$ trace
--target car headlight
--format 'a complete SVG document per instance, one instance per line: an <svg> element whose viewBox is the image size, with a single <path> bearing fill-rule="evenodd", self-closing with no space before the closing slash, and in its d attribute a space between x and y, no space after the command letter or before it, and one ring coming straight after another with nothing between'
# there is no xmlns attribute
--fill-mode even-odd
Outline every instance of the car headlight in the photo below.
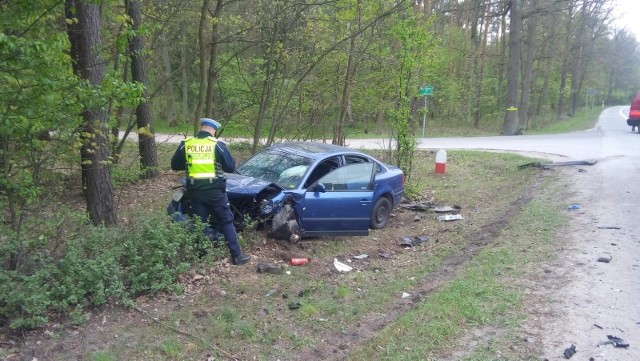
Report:
<svg viewBox="0 0 640 361"><path fill-rule="evenodd" d="M262 215L266 215L270 214L273 210L274 208L273 204L271 200L266 200L266 199L262 201L259 209L260 209L261 216Z"/></svg>
<svg viewBox="0 0 640 361"><path fill-rule="evenodd" d="M270 199L264 199L260 202L259 209L261 216L269 216L274 214L278 212L282 207L284 203L286 196L284 193L280 193Z"/></svg>

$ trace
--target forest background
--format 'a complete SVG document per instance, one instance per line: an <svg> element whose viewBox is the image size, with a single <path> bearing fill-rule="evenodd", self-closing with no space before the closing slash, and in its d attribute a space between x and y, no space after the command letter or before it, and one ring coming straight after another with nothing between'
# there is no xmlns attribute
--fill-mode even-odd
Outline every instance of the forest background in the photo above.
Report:
<svg viewBox="0 0 640 361"><path fill-rule="evenodd" d="M16 0L0 2L0 204L3 220L1 227L0 326L33 327L46 322L46 311L91 303L99 304L123 289L116 283L103 282L100 290L56 288L45 297L15 290L17 286L36 289L64 270L52 271L73 247L60 244L69 230L64 201L44 210L41 206L60 195L71 179L78 179L86 202L86 213L79 216L103 231L119 223L113 188L122 182L156 178L159 168L155 132L194 133L199 117L210 116L222 121L225 136L249 137L251 153L280 140L323 140L342 145L349 136L383 137L393 140L392 159L410 176L417 138L424 135L426 123L431 135L523 134L575 115L581 109L629 103L640 87L638 41L628 31L614 27L613 0L467 0L378 1L346 0L300 2L183 0L145 1ZM117 135L136 131L139 140L134 170L123 176L118 170L126 144ZM153 288L142 282L132 295ZM95 276L87 275L87 289Z"/></svg>

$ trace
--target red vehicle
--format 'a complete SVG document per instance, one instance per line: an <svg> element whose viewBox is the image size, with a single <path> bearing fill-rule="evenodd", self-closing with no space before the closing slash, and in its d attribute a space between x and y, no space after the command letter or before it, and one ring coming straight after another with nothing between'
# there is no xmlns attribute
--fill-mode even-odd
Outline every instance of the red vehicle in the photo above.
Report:
<svg viewBox="0 0 640 361"><path fill-rule="evenodd" d="M627 124L631 126L634 132L637 128L640 134L640 92L638 92L635 97L630 107L629 113L627 121Z"/></svg>

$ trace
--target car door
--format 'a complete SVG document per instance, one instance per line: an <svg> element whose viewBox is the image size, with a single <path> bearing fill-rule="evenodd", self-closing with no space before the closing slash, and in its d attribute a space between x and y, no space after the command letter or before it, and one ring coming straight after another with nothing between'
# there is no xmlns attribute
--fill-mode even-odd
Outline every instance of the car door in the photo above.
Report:
<svg viewBox="0 0 640 361"><path fill-rule="evenodd" d="M345 236L368 235L370 219L373 205L373 179L375 167L373 163L361 163L344 166L334 170L324 176L308 188L305 194L300 217L300 222L306 236Z"/></svg>

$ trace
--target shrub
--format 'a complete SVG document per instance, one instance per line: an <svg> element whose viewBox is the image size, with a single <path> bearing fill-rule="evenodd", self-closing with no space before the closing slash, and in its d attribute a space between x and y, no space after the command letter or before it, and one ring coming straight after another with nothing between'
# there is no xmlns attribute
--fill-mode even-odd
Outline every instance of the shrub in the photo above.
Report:
<svg viewBox="0 0 640 361"><path fill-rule="evenodd" d="M205 241L201 232L186 229L179 224L170 221L165 214L135 216L130 226L108 228L83 225L82 231L77 231L65 239L57 239L51 231L49 237L40 237L40 242L27 242L19 235L10 233L0 240L0 262L5 265L0 270L0 327L21 328L34 328L46 324L52 314L72 315L80 314L83 307L100 305L114 301L127 302L132 298L143 294L178 290L175 281L179 274L187 270L198 261L200 256L211 248L210 242ZM17 254L22 258L19 267L8 267L17 264L10 259ZM36 245L27 248L24 244ZM52 225L56 222L42 223Z"/></svg>

